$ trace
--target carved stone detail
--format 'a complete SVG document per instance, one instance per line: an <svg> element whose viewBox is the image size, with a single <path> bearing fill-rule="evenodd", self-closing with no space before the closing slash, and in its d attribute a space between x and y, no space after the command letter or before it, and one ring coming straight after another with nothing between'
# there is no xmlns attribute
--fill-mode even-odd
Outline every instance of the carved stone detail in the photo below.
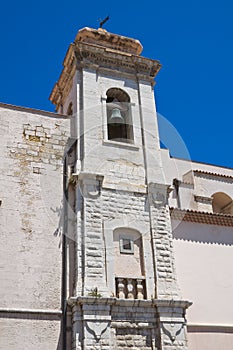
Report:
<svg viewBox="0 0 233 350"><path fill-rule="evenodd" d="M148 77L155 77L161 67L159 61L149 59L139 56L134 56L132 59L132 56L128 55L123 52L111 50L107 50L106 48L97 47L89 44L78 42L75 47L75 53L78 61L85 65L89 63L97 65L100 67L104 67L112 69L117 69L121 68L122 70L132 74L140 73L148 76Z"/></svg>
<svg viewBox="0 0 233 350"><path fill-rule="evenodd" d="M110 325L110 321L86 321L86 329L90 335L92 335L96 341L97 342L99 342L101 338L108 329Z"/></svg>
<svg viewBox="0 0 233 350"><path fill-rule="evenodd" d="M125 289L124 285L124 281L123 278L119 278L117 279L118 287L117 285L118 291L118 297L122 299L126 298L125 297L125 294L124 289Z"/></svg>
<svg viewBox="0 0 233 350"><path fill-rule="evenodd" d="M137 299L144 299L143 288L142 282L143 280L138 278L136 281L137 285Z"/></svg>
<svg viewBox="0 0 233 350"><path fill-rule="evenodd" d="M153 183L150 183L148 187L149 197L149 203L157 208L164 207L167 203L168 199L168 195L172 189L169 185Z"/></svg>
<svg viewBox="0 0 233 350"><path fill-rule="evenodd" d="M101 193L102 184L103 182L104 176L102 175L91 173L87 173L81 172L78 176L78 181L80 188L82 194L84 198L90 198L95 199L99 197Z"/></svg>
<svg viewBox="0 0 233 350"><path fill-rule="evenodd" d="M127 282L128 298L129 299L134 299L134 298L133 289L134 291L133 281L130 277L129 279L128 277Z"/></svg>
<svg viewBox="0 0 233 350"><path fill-rule="evenodd" d="M141 56L128 54L129 53L110 49L103 47L78 41L78 42L70 45L64 63L64 68L58 82L55 85L51 93L50 98L51 102L56 105L56 111L63 104L71 88L73 77L77 68L81 69L84 67L90 68L94 70L105 69L118 72L121 70L121 74L127 73L128 74L140 77L145 80L152 82L162 66L159 61L145 58Z"/></svg>
<svg viewBox="0 0 233 350"><path fill-rule="evenodd" d="M157 308L159 319L159 324L161 335L161 349L165 349L169 350L172 349L181 348L187 350L186 321L185 316L185 311L192 303L185 300L158 300L154 302L157 304Z"/></svg>

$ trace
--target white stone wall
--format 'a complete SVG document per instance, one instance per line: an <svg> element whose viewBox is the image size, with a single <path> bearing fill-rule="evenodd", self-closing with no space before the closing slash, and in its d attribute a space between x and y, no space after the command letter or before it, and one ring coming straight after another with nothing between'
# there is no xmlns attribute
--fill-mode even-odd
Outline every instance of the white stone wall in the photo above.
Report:
<svg viewBox="0 0 233 350"><path fill-rule="evenodd" d="M85 68L79 73L78 90L77 134L78 138L76 176L77 185L76 190L76 211L77 215L76 226L76 267L74 280L76 284L74 296L94 297L95 293L101 298L119 297L115 277L145 278L146 291L143 297L150 300L156 298L164 298L167 302L174 299L179 300L179 292L176 280L169 212L167 200L168 187L165 181L161 160L153 88L150 83L143 80L137 82L137 77L127 78L119 77L117 72L109 74ZM108 140L106 130L107 119L106 112L106 93L108 89L113 87L121 88L129 95L132 106L132 115L134 139L132 144ZM134 230L141 236L143 272L133 266L124 267L119 260L113 236L116 229L125 230ZM97 350L100 345L89 334L97 332L102 309L97 307L98 313L88 310L88 316L92 321L91 332L86 322L84 306L74 312L73 317L77 322L73 329L75 338L74 345L76 349L80 349L82 343L79 334L85 334L84 347L89 350L95 345ZM118 343L126 346L153 348L152 340L145 342L149 335L146 330L130 335L130 330L135 322L130 316L124 333L118 338L114 335L112 348L118 348ZM174 313L173 307L166 309L167 304L160 309L163 315L158 326L159 332L163 333L162 347L169 346L172 350L178 345L186 349L185 330L183 326L183 311L176 312L180 315L177 327L181 327L180 343L174 343L175 339L171 340L167 334L169 327L166 323L167 314ZM127 259L127 264L134 263L134 259ZM102 347L110 346L103 339ZM143 276L133 276L133 271ZM107 327L105 332L109 332L109 324ZM80 323L83 316L84 324ZM125 341L128 336L129 344ZM186 307L182 305L180 311ZM129 271L129 276L124 275ZM153 309L152 314L157 312Z"/></svg>
<svg viewBox="0 0 233 350"><path fill-rule="evenodd" d="M144 209L146 198L144 194L136 193L132 193L124 191L116 191L109 189L103 189L101 195L98 199L84 198L85 216L85 241L82 247L85 258L85 262L80 259L78 266L80 266L80 270L78 270L78 278L77 295L80 295L82 288L80 284L82 279L82 268L85 268L85 295L93 288L97 287L101 293L107 296L115 295L114 257L113 229L109 229L108 226L113 221L117 221L116 228L132 228L138 230L142 237L142 244L148 249L147 244L148 234L150 238L149 219L149 213ZM153 278L152 267L146 266L150 269L145 272L150 275L150 281ZM151 251L145 251L145 256L152 255ZM78 255L81 247L78 247ZM140 227L143 226L143 233ZM153 294L154 285L151 291ZM81 230L77 235L81 235Z"/></svg>
<svg viewBox="0 0 233 350"><path fill-rule="evenodd" d="M50 315L49 310L59 311L61 294L61 258L62 200L62 164L63 152L69 133L69 121L49 113L14 107L2 106L0 110L0 198L2 202L0 209L1 233L0 260L0 304L1 326L0 348L5 348L6 343L9 350L18 349L57 349L59 340L60 326L59 317ZM36 319L30 320L30 311L39 310ZM45 318L39 313L40 309L49 313ZM6 313L6 308L14 312L13 316ZM23 311L20 315L17 310Z"/></svg>

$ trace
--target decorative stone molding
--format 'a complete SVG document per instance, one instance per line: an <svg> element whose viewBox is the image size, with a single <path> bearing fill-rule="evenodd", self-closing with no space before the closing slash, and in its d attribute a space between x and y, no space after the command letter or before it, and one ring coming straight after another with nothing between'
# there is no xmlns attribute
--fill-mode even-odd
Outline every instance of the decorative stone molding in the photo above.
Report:
<svg viewBox="0 0 233 350"><path fill-rule="evenodd" d="M74 44L71 44L66 54L66 56L63 62L63 69L59 79L55 84L51 93L49 97L50 101L54 104L56 105L56 111L58 111L59 107L63 104L71 89L76 69L76 60L74 52Z"/></svg>
<svg viewBox="0 0 233 350"><path fill-rule="evenodd" d="M110 326L110 322L109 321L105 321L101 320L102 321L97 321L94 319L91 321L86 321L86 328L89 334L93 336L97 343L98 342L99 342L101 338Z"/></svg>
<svg viewBox="0 0 233 350"><path fill-rule="evenodd" d="M77 176L79 187L80 185L81 192L84 198L90 198L95 199L99 197L101 193L102 184L103 182L104 176L99 174L80 172L82 173L75 175Z"/></svg>
<svg viewBox="0 0 233 350"><path fill-rule="evenodd" d="M82 67L93 65L98 66L98 69L105 68L126 72L135 76L135 74L142 74L149 79L151 77L155 77L160 69L162 65L156 60L152 60L144 57L123 53L125 52L116 51L86 43L78 42L75 47L75 52L77 63L81 63Z"/></svg>
<svg viewBox="0 0 233 350"><path fill-rule="evenodd" d="M117 322L111 322L111 326L112 328L121 329L131 329L148 328L154 328L154 324L151 324L147 322L134 322L130 323L130 322L119 321Z"/></svg>
<svg viewBox="0 0 233 350"><path fill-rule="evenodd" d="M163 207L167 204L168 198L169 193L173 190L173 187L169 185L164 184L150 183L149 182L148 191L149 197L149 201L150 205L152 205L158 208Z"/></svg>
<svg viewBox="0 0 233 350"><path fill-rule="evenodd" d="M105 70L109 70L118 74L126 74L136 76L140 79L147 80L153 84L155 78L161 67L161 65L159 61L146 58L139 55L141 51L141 44L136 40L109 33L102 30L101 31L87 28L83 28L78 34L74 43L70 45L63 63L64 68L50 95L50 101L56 105L56 111L63 104L71 88L76 69L81 69L85 68L92 69L96 71ZM92 41L97 38L99 39L97 44Z"/></svg>
<svg viewBox="0 0 233 350"><path fill-rule="evenodd" d="M104 28L95 29L86 27L81 29L80 29L75 39L75 43L80 42L90 43L99 46L108 48L113 50L125 52L137 55L141 53L143 48L139 40L134 39L119 35L107 32Z"/></svg>
<svg viewBox="0 0 233 350"><path fill-rule="evenodd" d="M162 349L171 349L178 348L187 349L186 323L185 315L185 311L188 307L192 305L192 303L188 301L184 300L155 300L155 304L157 308L161 337Z"/></svg>
<svg viewBox="0 0 233 350"><path fill-rule="evenodd" d="M116 294L119 299L135 299L142 300L146 298L145 287L145 278L146 277L143 276L139 277L132 278L121 277L117 277L115 278L116 288Z"/></svg>
<svg viewBox="0 0 233 350"><path fill-rule="evenodd" d="M147 344L145 339L149 339L154 343L154 347L145 347L145 349L158 348L162 350L182 349L187 350L186 327L185 310L192 304L188 301L184 300L162 300L158 299L148 300L141 300L109 298L79 297L77 298L69 298L68 303L72 308L74 327L74 332L78 329L84 336L84 348L91 349L94 344L104 344L110 349L115 349L122 345L123 342L130 337L132 343L131 346L140 349ZM76 333L76 340L80 339ZM141 343L137 343L140 337Z"/></svg>

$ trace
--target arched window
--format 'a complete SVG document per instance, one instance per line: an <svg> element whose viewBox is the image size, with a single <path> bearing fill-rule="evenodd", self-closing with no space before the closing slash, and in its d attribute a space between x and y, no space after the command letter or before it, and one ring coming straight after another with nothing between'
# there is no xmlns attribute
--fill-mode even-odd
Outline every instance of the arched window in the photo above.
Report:
<svg viewBox="0 0 233 350"><path fill-rule="evenodd" d="M130 98L126 92L119 88L111 88L106 92L107 98L106 102L107 114L107 123L108 139L113 140L118 142L122 142L133 143L133 131L132 122L131 109Z"/></svg>
<svg viewBox="0 0 233 350"><path fill-rule="evenodd" d="M117 297L121 298L136 299L146 299L145 280L145 276L143 256L142 238L140 233L138 231L128 228L116 228L113 233L114 255L114 271L116 287L116 293Z"/></svg>
<svg viewBox="0 0 233 350"><path fill-rule="evenodd" d="M229 214L233 215L233 203L232 198L225 193L221 192L217 192L212 196L213 200L212 204L213 210L213 212L218 213Z"/></svg>

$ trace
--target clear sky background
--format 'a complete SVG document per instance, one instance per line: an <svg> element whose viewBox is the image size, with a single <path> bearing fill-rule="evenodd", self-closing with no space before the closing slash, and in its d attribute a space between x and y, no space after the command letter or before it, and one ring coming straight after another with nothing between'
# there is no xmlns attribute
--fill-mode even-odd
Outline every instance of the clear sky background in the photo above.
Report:
<svg viewBox="0 0 233 350"><path fill-rule="evenodd" d="M78 30L86 26L98 28L98 19L110 15L110 21L104 26L108 31L139 39L144 47L143 56L160 60L163 66L158 76L155 90L158 112L171 123L181 136L193 160L231 167L233 167L232 147L233 115L233 0L211 0L194 1L190 0L144 1L106 1L42 0L35 2L26 0L16 1L6 2L1 3L0 37L0 102L53 111L54 107L48 100L48 96L62 69L62 62L69 44L73 41ZM168 131L161 125L161 132L165 145L171 148L172 155L182 157L182 151L174 145Z"/></svg>

